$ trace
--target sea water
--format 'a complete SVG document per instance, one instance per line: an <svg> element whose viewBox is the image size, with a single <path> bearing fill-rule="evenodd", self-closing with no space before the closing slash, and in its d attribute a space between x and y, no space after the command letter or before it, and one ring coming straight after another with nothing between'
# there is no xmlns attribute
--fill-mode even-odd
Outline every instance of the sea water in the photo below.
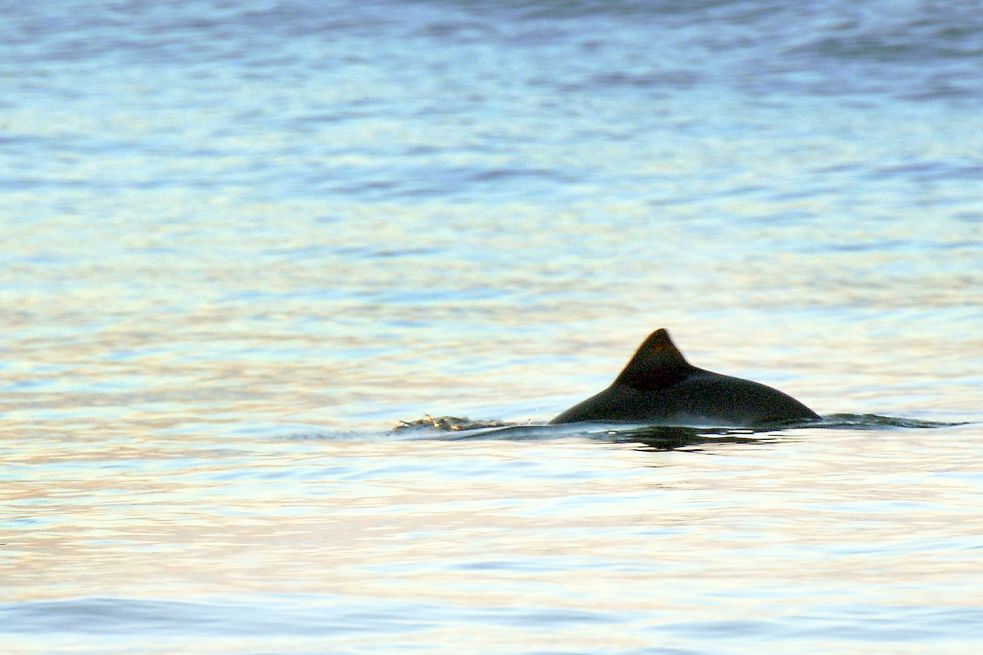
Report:
<svg viewBox="0 0 983 655"><path fill-rule="evenodd" d="M983 638L983 338L983 8L974 1L417 2L96 2L44 1L0 4L0 631L5 653L977 653ZM780 387L827 418L820 424L764 431L540 425L610 383L647 333L666 327L692 364Z"/></svg>

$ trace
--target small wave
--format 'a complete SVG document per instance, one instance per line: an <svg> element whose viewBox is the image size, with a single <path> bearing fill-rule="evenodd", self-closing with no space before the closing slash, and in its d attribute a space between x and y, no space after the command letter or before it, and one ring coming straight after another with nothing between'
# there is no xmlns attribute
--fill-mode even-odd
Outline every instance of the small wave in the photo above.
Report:
<svg viewBox="0 0 983 655"><path fill-rule="evenodd" d="M815 427L831 429L880 429L895 428L918 429L934 429L964 425L969 422L941 422L899 417L886 416L874 414L833 414L823 418L821 422L814 424Z"/></svg>
<svg viewBox="0 0 983 655"><path fill-rule="evenodd" d="M654 426L594 423L559 424L511 424L500 421L472 421L455 417L430 418L411 422L403 421L395 431L412 430L415 437L449 441L493 440L512 441L540 441L572 438L619 444L638 444L651 450L674 450L710 444L737 443L766 443L778 441L774 433L766 434L743 428L702 428L675 426ZM430 427L425 423L429 420L433 420Z"/></svg>
<svg viewBox="0 0 983 655"><path fill-rule="evenodd" d="M658 450L669 450L718 443L759 444L774 443L803 428L848 430L897 429L935 429L965 425L967 422L943 422L869 414L833 414L816 421L779 424L750 428L743 428L592 423L577 423L556 425L537 423L512 423L500 420L474 420L464 417L426 415L422 419L400 421L393 429L393 433L409 433L416 437L451 441L472 440L496 440L521 441L566 438L583 438L611 443L636 443Z"/></svg>
<svg viewBox="0 0 983 655"><path fill-rule="evenodd" d="M422 419L408 420L400 420L393 430L395 432L400 432L408 430L431 429L439 431L461 431L510 426L518 424L495 420L483 420L473 421L466 417L459 417L447 416L437 417L427 414Z"/></svg>

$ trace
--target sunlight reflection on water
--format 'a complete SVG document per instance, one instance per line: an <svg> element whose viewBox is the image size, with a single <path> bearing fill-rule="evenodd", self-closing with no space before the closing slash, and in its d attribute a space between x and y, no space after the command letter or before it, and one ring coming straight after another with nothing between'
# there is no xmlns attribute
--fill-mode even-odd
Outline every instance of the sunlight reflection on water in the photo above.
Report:
<svg viewBox="0 0 983 655"><path fill-rule="evenodd" d="M170 588L199 601L207 622L185 624L182 630L205 638L249 628L261 640L289 634L338 638L394 628L392 607L400 606L410 633L450 623L467 626L477 643L493 643L507 626L506 643L535 642L543 627L558 622L597 647L611 637L591 624L622 623L621 648L643 648L647 635L699 644L723 629L733 641L741 631L779 643L802 638L843 648L851 640L832 626L894 641L942 638L954 624L969 624L977 586L962 574L974 564L978 518L972 499L981 479L926 475L975 459L971 445L951 444L945 451L891 431L860 446L850 433L809 430L795 439L757 446L717 445L706 451L651 453L627 444L602 445L567 439L538 442L467 442L399 441L397 457L391 443L374 440L240 440L232 450L187 449L183 441L123 444L87 455L72 448L72 465L49 456L30 472L52 480L69 470L77 477L33 509L44 523L22 527L9 552L17 565L7 570L12 589L46 588L57 595L56 580L70 578L76 595L104 599L103 620L95 634L139 629L141 611L148 620L171 622L184 611L169 601L144 611L130 599L153 589L166 597ZM914 580L945 581L949 610L909 627L914 612L930 611L908 606ZM19 605L4 609L35 629L55 615L39 606ZM279 589L277 598L210 600L232 588ZM72 615L90 602L79 599L59 610L61 630L77 631ZM36 495L29 480L13 481L7 507ZM728 607L729 621L693 620L695 608L712 615L715 604ZM857 610L884 628L849 627ZM267 626L247 619L261 608L272 615ZM315 617L314 607L336 617L337 625ZM367 614L362 624L351 619L361 606ZM832 473L846 456L852 466ZM41 550L47 553L43 563L30 555Z"/></svg>

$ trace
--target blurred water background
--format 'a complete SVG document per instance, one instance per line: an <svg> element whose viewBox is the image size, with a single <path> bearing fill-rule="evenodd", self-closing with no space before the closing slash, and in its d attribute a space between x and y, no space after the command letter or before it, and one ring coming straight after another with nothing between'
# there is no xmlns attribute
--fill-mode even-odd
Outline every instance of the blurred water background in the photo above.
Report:
<svg viewBox="0 0 983 655"><path fill-rule="evenodd" d="M976 653L983 638L983 413L980 401L983 360L983 5L975 0L713 0L630 2L74 1L0 2L0 629L6 653ZM833 420L830 425L763 433L696 431L674 434L578 427L461 434L426 428L392 433L398 421L450 415L537 425L608 384L645 336L664 326L695 365L777 386Z"/></svg>

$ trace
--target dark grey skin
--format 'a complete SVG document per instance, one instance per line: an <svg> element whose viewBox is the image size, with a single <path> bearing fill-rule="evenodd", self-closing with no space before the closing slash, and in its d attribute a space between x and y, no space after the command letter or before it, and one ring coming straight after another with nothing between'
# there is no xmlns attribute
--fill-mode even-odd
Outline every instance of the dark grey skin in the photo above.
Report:
<svg viewBox="0 0 983 655"><path fill-rule="evenodd" d="M685 426L756 427L799 421L817 420L821 417L800 402L777 389L748 380L719 374L690 365L673 343L665 329L659 329L647 338L611 386L565 411L552 420L553 424L588 421L597 422L625 422Z"/></svg>

